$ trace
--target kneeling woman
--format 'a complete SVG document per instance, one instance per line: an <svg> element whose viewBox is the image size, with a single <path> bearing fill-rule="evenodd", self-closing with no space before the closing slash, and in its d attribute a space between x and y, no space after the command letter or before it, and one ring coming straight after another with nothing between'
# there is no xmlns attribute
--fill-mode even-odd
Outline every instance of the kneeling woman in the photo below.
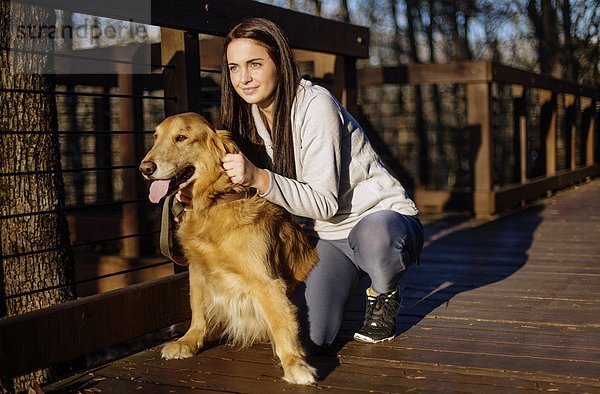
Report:
<svg viewBox="0 0 600 394"><path fill-rule="evenodd" d="M400 302L398 280L408 267L417 261L423 245L423 233L415 205L407 195L402 185L388 172L371 146L359 124L329 91L299 77L299 72L286 38L278 26L266 19L250 18L234 27L226 38L223 62L221 106L223 124L237 139L243 152L224 156L223 166L232 182L257 189L261 196L284 208L304 224L304 229L315 238L320 260L294 298L299 311L304 343L309 353L314 353L335 339L341 324L346 303L361 271L370 276L371 284L367 291L366 311L362 327L353 335L356 340L372 343L393 339L396 329L396 318ZM185 203L188 198L179 195Z"/></svg>

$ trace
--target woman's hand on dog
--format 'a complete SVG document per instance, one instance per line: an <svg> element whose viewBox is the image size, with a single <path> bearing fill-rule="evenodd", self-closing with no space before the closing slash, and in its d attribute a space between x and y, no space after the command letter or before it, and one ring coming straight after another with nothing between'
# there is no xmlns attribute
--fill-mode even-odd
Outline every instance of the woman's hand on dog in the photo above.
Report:
<svg viewBox="0 0 600 394"><path fill-rule="evenodd" d="M269 175L265 170L257 167L241 153L231 154L233 153L227 153L222 160L222 164L232 183L239 184L243 186L256 188L260 193L264 193L268 190L269 182Z"/></svg>
<svg viewBox="0 0 600 394"><path fill-rule="evenodd" d="M260 193L264 193L268 189L269 183L269 176L266 171L257 167L248 159L242 153L236 154L226 154L222 161L222 165L231 181L233 183L239 184L248 187L255 187ZM192 189L193 183L176 192L175 199L182 203L186 212L193 210L192 201ZM174 219L179 223L181 216Z"/></svg>

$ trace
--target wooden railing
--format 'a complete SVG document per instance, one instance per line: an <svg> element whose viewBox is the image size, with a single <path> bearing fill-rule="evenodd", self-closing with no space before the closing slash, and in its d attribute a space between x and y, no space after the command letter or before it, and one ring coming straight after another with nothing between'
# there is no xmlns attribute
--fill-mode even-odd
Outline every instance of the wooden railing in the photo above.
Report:
<svg viewBox="0 0 600 394"><path fill-rule="evenodd" d="M594 130L598 130L596 110L599 97L598 90L568 83L488 62L467 62L444 65L414 65L391 68L367 68L356 70L356 59L368 57L369 31L365 28L318 18L247 0L220 0L192 2L186 0L152 1L150 17L139 17L135 7L151 6L149 1L130 1L125 8L122 1L110 0L81 2L49 0L44 3L49 7L100 16L146 23L161 27L160 59L163 66L162 81L164 96L175 99L165 101L165 115L188 111L203 112L200 77L202 67L218 67L221 54L217 45L199 39L199 33L222 36L236 23L246 17L259 16L270 18L282 26L300 58L317 59L310 51L319 52L319 78L327 74L327 85L353 114L357 114L357 95L359 86L390 84L463 84L467 86L467 130L474 132L473 211L479 215L490 215L551 191L599 174L598 157L594 155ZM172 276L85 298L18 316L0 319L0 372L4 375L14 375L75 359L81 356L155 331L190 318L188 295L187 273L180 273ZM524 140L527 132L522 118L527 114L526 108L519 108L518 137L514 142L520 158L521 175L519 184L498 187L494 185L493 163L494 131L492 120L491 83L498 83L515 86L515 103L527 103L518 100L527 89L538 89L550 108L543 116L550 116L546 137L546 174L531 180L527 177ZM578 164L572 152L568 169L559 169L556 164L556 95L563 95L567 107L581 102L580 109L591 116L585 132L585 164ZM121 88L134 87L136 77L122 72L117 80ZM427 197L427 191L416 190L417 201ZM136 126L123 124L124 130Z"/></svg>
<svg viewBox="0 0 600 394"><path fill-rule="evenodd" d="M360 68L358 74L359 87L378 86L388 84L420 86L438 84L457 84L466 85L466 121L464 131L471 133L474 154L473 161L472 209L477 216L490 216L575 183L600 174L600 158L598 154L598 121L600 89L576 84L486 61L473 61L445 64L416 64L398 67ZM494 185L494 153L496 132L492 119L492 83L511 87L514 113L513 146L518 175L517 183L504 185ZM528 178L527 168L527 139L531 130L527 126L527 116L539 116L539 130L543 136L543 174ZM557 114L557 97L563 98L566 112L579 112L584 119L580 124L581 141L576 141L576 123L571 119L559 124ZM451 191L438 192L416 189L415 194L418 205L425 200L442 208L450 197ZM564 129L567 161L566 168L558 169L557 164L557 131L560 127ZM528 102L525 98L528 90L537 90L540 103L536 108L528 108ZM582 160L577 160L576 147L580 149Z"/></svg>
<svg viewBox="0 0 600 394"><path fill-rule="evenodd" d="M200 57L207 54L209 62L218 63L221 53L210 53L203 51L199 33L222 36L235 24L247 17L266 17L278 23L288 35L292 47L335 55L339 66L334 82L340 97L348 109L356 108L356 59L368 57L369 30L365 28L328 20L246 0L210 0L199 2L184 0L124 1L118 0L89 0L84 2L50 0L43 3L46 7L93 15L143 23L161 27L161 56L164 96L173 99L165 100L165 116L187 111L202 112L201 69L206 62ZM0 373L4 376L12 376L75 359L81 356L161 329L190 318L186 272L168 277L80 299L60 305L16 316L0 319ZM135 86L135 76L121 70L118 81L119 87L129 89ZM135 129L134 123L121 126L127 129ZM144 7L151 7L150 12L140 12ZM37 1L26 0L23 2L39 5ZM124 107L125 114L133 112Z"/></svg>

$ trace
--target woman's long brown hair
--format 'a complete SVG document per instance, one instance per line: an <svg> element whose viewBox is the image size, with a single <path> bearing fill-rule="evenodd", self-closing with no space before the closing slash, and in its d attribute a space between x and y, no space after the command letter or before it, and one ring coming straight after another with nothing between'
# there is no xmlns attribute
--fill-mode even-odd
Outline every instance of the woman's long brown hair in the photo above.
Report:
<svg viewBox="0 0 600 394"><path fill-rule="evenodd" d="M221 115L223 124L233 135L243 152L257 165L261 165L289 178L296 179L295 160L291 120L291 113L297 89L300 81L298 68L284 33L275 23L263 18L249 18L238 24L230 31L225 40L221 78ZM273 163L269 162L257 132L251 113L251 105L244 101L235 91L232 85L228 69L227 48L231 41L240 38L252 39L265 48L274 62L278 71L278 82L274 95L274 116L271 134L273 145Z"/></svg>

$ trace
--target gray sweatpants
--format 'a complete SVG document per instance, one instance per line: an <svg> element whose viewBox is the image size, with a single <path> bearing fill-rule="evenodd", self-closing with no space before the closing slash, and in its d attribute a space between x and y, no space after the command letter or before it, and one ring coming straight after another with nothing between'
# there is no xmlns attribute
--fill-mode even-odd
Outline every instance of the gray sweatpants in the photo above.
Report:
<svg viewBox="0 0 600 394"><path fill-rule="evenodd" d="M366 273L371 278L371 288L379 293L388 292L395 288L399 279L408 267L417 262L423 246L423 228L418 218L400 214L394 211L385 210L372 213L358 222L350 233L348 239L336 240L317 240L317 248L320 260L304 283L296 290L293 299L298 308L302 334L302 340L308 354L315 354L325 345L331 344L335 338L341 325L346 304L361 271Z"/></svg>

